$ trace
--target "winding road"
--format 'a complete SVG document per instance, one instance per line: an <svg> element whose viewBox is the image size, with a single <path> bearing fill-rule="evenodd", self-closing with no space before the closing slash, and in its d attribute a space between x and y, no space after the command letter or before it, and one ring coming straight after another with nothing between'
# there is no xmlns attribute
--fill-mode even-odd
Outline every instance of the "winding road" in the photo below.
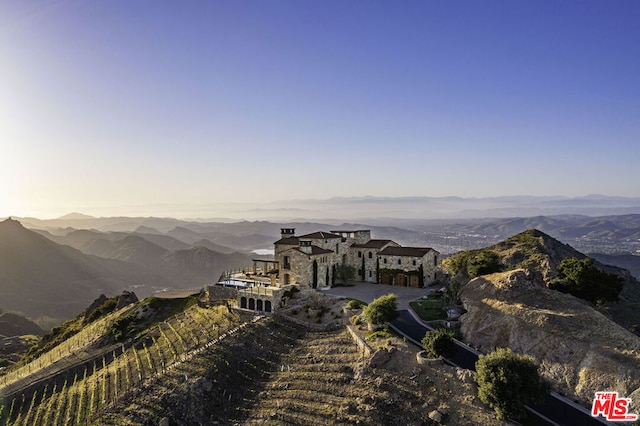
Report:
<svg viewBox="0 0 640 426"><path fill-rule="evenodd" d="M552 391L540 404L528 404L525 408L539 419L551 425L574 426L592 426L613 425L601 418L593 418L588 410L568 399ZM392 328L419 346L422 339L427 331L433 331L431 327L426 326L414 318L408 310L400 310L398 318L391 323ZM475 371L475 364L480 353L456 340L457 351L454 356L445 360L451 365Z"/></svg>

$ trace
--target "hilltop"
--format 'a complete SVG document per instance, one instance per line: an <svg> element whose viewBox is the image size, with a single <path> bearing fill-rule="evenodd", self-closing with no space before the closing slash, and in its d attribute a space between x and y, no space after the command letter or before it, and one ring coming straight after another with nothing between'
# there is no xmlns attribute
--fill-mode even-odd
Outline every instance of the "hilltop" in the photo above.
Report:
<svg viewBox="0 0 640 426"><path fill-rule="evenodd" d="M557 267L563 259L570 258L581 259L587 257L569 245L563 243L536 229L530 229L510 237L503 241L485 248L463 251L452 255L443 262L446 269L455 274L459 272L465 275L469 275L468 267L475 257L484 252L493 252L499 256L499 268L503 270L509 270L522 268L534 270L540 273L546 283L557 276Z"/></svg>
<svg viewBox="0 0 640 426"><path fill-rule="evenodd" d="M469 250L456 253L443 261L443 266L453 277L456 282L463 283L474 277L485 273L523 269L533 271L539 274L547 287L553 286L558 275L558 267L565 259L589 259L586 255L538 230L533 229L518 234L494 245L481 249ZM614 277L621 284L621 289L616 290L618 300L598 304L598 309L627 329L640 335L640 284L627 270L593 260L593 267L602 273L604 277ZM482 274L473 273L479 266ZM489 259L495 261L486 269Z"/></svg>
<svg viewBox="0 0 640 426"><path fill-rule="evenodd" d="M552 382L555 389L588 406L596 390L611 389L634 398L637 404L640 398L640 339L633 332L638 333L640 321L638 313L640 285L628 271L592 260L582 253L538 230L533 229L515 235L489 247L457 253L442 262L452 277L453 288L459 287L458 295L467 312L461 317L462 331L466 342L484 352L488 352L498 347L509 347L515 351L532 355L541 363L544 376ZM610 295L615 294L618 300L589 302L573 295L557 283L564 283L567 265L589 265L591 275L580 275L580 279L599 277L596 283L590 282L592 289ZM604 283L606 287L596 287ZM559 287L564 293L554 289Z"/></svg>

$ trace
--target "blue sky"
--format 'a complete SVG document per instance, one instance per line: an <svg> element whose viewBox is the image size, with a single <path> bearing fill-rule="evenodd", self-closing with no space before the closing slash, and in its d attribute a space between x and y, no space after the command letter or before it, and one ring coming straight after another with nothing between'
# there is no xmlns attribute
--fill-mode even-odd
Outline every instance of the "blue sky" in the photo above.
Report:
<svg viewBox="0 0 640 426"><path fill-rule="evenodd" d="M189 1L6 1L0 2L0 215L54 215L79 210L90 213L163 214L159 206L171 206L354 196L419 196L584 195L594 193L640 197L637 168L640 122L640 5L638 1L399 1Z"/></svg>

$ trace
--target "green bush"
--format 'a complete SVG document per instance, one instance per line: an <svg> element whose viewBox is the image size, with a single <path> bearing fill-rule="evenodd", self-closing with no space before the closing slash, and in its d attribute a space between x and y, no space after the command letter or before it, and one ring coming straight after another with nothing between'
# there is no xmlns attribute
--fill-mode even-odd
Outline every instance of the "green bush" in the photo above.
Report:
<svg viewBox="0 0 640 426"><path fill-rule="evenodd" d="M383 324L398 318L397 305L397 296L394 294L387 294L376 299L364 308L363 313L364 318L371 324Z"/></svg>
<svg viewBox="0 0 640 426"><path fill-rule="evenodd" d="M615 275L606 273L601 271L595 267L594 260L590 258L579 259L573 258L568 258L561 261L557 268L557 278L552 281L549 286L552 289L571 294L575 296L593 303L598 303L610 301L616 301L623 286L622 279Z"/></svg>
<svg viewBox="0 0 640 426"><path fill-rule="evenodd" d="M498 254L490 250L480 250L480 252L468 261L467 270L470 277L475 277L500 271L501 265Z"/></svg>
<svg viewBox="0 0 640 426"><path fill-rule="evenodd" d="M94 321L104 315L114 311L117 304L117 297L108 299L101 305L97 308L85 319L85 323L89 323Z"/></svg>
<svg viewBox="0 0 640 426"><path fill-rule="evenodd" d="M353 315L350 319L351 323L356 326L361 324L362 323L362 319L360 315Z"/></svg>
<svg viewBox="0 0 640 426"><path fill-rule="evenodd" d="M364 303L360 301L355 299L352 299L347 303L346 308L352 310L361 308L363 304Z"/></svg>
<svg viewBox="0 0 640 426"><path fill-rule="evenodd" d="M133 327L133 323L136 321L137 317L136 313L132 313L127 315L119 317L114 321L109 330L109 334L113 336L116 341L120 341L124 339Z"/></svg>
<svg viewBox="0 0 640 426"><path fill-rule="evenodd" d="M450 357L454 355L456 347L453 340L454 334L443 329L440 329L434 332L430 331L426 333L421 342L426 353L430 358L445 357Z"/></svg>
<svg viewBox="0 0 640 426"><path fill-rule="evenodd" d="M550 386L539 374L537 365L534 359L529 356L516 354L507 348L501 348L489 354L480 356L476 364L476 381L478 385L478 395L480 399L494 409L499 419L504 419L508 418L519 419L526 417L525 404L529 402L543 399L550 390Z"/></svg>
<svg viewBox="0 0 640 426"><path fill-rule="evenodd" d="M390 339L394 335L389 331L390 330L386 328L382 330L369 331L366 336L367 340L371 341L375 340L379 338Z"/></svg>

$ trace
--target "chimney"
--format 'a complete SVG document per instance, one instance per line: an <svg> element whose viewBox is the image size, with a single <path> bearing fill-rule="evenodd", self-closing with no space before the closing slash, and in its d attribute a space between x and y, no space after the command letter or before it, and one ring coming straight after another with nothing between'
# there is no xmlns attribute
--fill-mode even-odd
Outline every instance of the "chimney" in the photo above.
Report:
<svg viewBox="0 0 640 426"><path fill-rule="evenodd" d="M294 237L295 235L295 228L281 228L281 238L287 238Z"/></svg>
<svg viewBox="0 0 640 426"><path fill-rule="evenodd" d="M312 255L312 248L311 241L309 240L301 240L300 243L300 250L306 254L310 255L311 253Z"/></svg>

